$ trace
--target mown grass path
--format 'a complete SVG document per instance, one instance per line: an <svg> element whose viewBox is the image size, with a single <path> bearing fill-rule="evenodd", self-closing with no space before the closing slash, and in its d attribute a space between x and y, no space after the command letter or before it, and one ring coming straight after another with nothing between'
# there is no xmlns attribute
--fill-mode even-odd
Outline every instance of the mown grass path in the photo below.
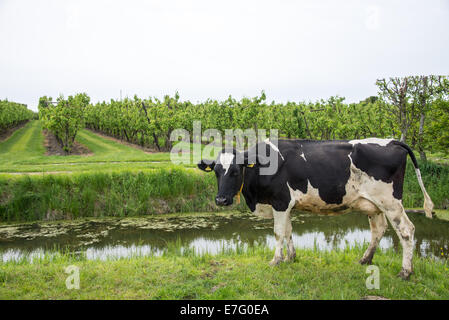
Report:
<svg viewBox="0 0 449 320"><path fill-rule="evenodd" d="M66 172L95 171L132 169L133 170L142 170L155 168L168 165L170 158L169 153L146 153L140 149L131 147L111 140L106 139L88 130L80 130L77 136L76 141L86 146L94 154L90 155L50 156L45 155L44 138L42 134L42 127L40 121L35 120L13 133L11 137L0 144L0 172L55 172L59 171Z"/></svg>
<svg viewBox="0 0 449 320"><path fill-rule="evenodd" d="M0 143L0 151L1 161L10 160L10 161L43 155L45 151L43 144L44 139L41 133L42 129L41 125L39 121L30 121L28 124L14 132L8 139Z"/></svg>

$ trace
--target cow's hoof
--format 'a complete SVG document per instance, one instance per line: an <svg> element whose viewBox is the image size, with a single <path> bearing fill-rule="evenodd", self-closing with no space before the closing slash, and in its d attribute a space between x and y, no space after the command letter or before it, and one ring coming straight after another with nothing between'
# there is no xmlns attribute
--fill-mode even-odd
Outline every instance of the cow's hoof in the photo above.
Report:
<svg viewBox="0 0 449 320"><path fill-rule="evenodd" d="M359 260L359 263L363 265L371 265L372 263L372 258L363 258Z"/></svg>
<svg viewBox="0 0 449 320"><path fill-rule="evenodd" d="M398 275L398 277L402 278L404 280L409 280L410 276L413 272L408 270L402 269Z"/></svg>
<svg viewBox="0 0 449 320"><path fill-rule="evenodd" d="M279 265L282 260L283 260L282 257L280 258L274 258L270 261L269 265L272 266L274 266Z"/></svg>

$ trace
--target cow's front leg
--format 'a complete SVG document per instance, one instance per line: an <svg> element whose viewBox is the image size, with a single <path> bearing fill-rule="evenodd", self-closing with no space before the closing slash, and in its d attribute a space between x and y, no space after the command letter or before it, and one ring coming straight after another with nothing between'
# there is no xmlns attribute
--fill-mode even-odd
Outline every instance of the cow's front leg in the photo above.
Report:
<svg viewBox="0 0 449 320"><path fill-rule="evenodd" d="M287 259L294 259L296 253L295 252L291 238L291 231L290 208L285 211L277 211L273 209L274 225L274 230L276 241L275 253L270 265L276 265L284 260L283 255L283 251L284 239L288 239L287 254Z"/></svg>
<svg viewBox="0 0 449 320"><path fill-rule="evenodd" d="M289 210L286 216L285 233L285 238L287 242L287 255L284 260L285 261L291 261L295 259L296 257L296 250L295 250L292 238L292 226L290 214Z"/></svg>
<svg viewBox="0 0 449 320"><path fill-rule="evenodd" d="M296 251L294 247L293 241L292 240L292 236L290 232L290 235L286 237L287 241L287 256L285 259L285 261L293 261L296 257Z"/></svg>

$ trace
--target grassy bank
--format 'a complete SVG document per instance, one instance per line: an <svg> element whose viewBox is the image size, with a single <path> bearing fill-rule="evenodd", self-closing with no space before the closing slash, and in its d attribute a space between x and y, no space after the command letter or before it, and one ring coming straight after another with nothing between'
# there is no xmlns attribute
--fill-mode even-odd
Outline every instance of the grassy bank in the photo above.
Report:
<svg viewBox="0 0 449 320"><path fill-rule="evenodd" d="M219 211L236 208L219 208L213 203L216 190L216 180L214 174L206 174L193 170L171 165L164 168L110 172L90 172L54 175L36 175L0 176L0 221L20 221L66 219L85 217L120 216L131 216L180 212L207 211ZM446 208L449 204L449 167L429 163L421 165L424 183L437 208ZM411 164L407 169L404 187L403 203L407 207L422 208L423 197ZM243 198L240 210L247 210Z"/></svg>
<svg viewBox="0 0 449 320"><path fill-rule="evenodd" d="M180 212L235 210L236 206L225 208L218 207L213 203L216 190L215 176L200 173L180 168L165 168L142 172L83 173L68 175L18 176L7 178L0 178L0 221L19 221L72 219L84 217L122 216L131 216ZM240 207L244 209L242 200Z"/></svg>
<svg viewBox="0 0 449 320"><path fill-rule="evenodd" d="M359 299L368 295L382 296L391 299L449 299L449 267L447 263L428 259L414 258L414 274L409 281L404 281L396 276L401 267L401 255L392 251L378 251L373 261L380 271L380 289L366 289L366 267L357 263L363 252L362 247L329 252L322 252L314 250L297 250L296 262L284 263L275 267L268 266L268 262L272 257L272 250L262 247L223 252L217 255L198 255L193 252L180 252L175 247L162 256L138 257L108 261L88 260L67 255L62 255L52 258L48 256L30 263L26 261L0 263L0 298L5 299ZM69 264L79 267L80 283L80 290L68 290L65 285L67 276L65 269Z"/></svg>

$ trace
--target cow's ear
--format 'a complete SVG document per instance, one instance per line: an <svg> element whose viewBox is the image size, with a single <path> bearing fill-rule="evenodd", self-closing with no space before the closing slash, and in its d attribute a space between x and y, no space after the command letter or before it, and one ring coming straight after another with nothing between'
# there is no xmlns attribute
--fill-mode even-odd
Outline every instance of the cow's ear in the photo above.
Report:
<svg viewBox="0 0 449 320"><path fill-rule="evenodd" d="M258 149L256 146L256 148L252 148L244 153L244 162L245 166L251 168L255 166L264 167L269 165L270 161L270 159L266 154L272 150L268 150L257 153ZM269 145L268 147L265 148L269 148Z"/></svg>
<svg viewBox="0 0 449 320"><path fill-rule="evenodd" d="M215 161L211 160L202 160L197 164L198 168L204 171L209 172L213 170L215 165Z"/></svg>

